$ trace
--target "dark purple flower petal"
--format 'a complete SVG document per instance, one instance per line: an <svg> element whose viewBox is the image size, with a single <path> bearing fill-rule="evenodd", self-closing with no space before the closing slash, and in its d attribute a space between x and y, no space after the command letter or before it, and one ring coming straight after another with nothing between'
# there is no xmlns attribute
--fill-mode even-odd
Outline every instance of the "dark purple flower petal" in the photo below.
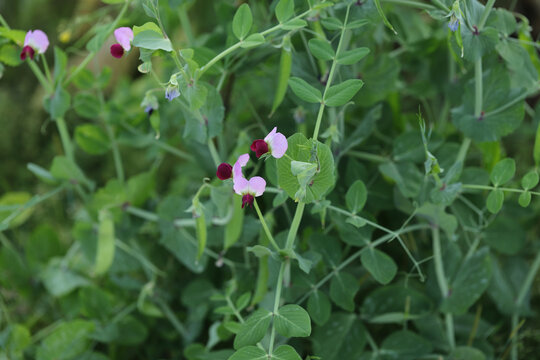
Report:
<svg viewBox="0 0 540 360"><path fill-rule="evenodd" d="M24 46L20 55L20 59L24 61L27 57L28 56L33 60L35 52L33 48L32 47L27 45L28 46Z"/></svg>
<svg viewBox="0 0 540 360"><path fill-rule="evenodd" d="M221 163L218 167L216 173L217 177L221 180L225 180L231 178L232 174L232 167L230 164L226 163Z"/></svg>
<svg viewBox="0 0 540 360"><path fill-rule="evenodd" d="M254 200L254 199L253 195L252 195L248 193L248 194L243 195L242 200L242 208L244 208L247 204L247 206L251 206L253 204Z"/></svg>
<svg viewBox="0 0 540 360"><path fill-rule="evenodd" d="M265 141L261 139L257 139L251 144L250 149L256 153L256 157L259 158L263 155L267 153L269 150L268 145Z"/></svg>
<svg viewBox="0 0 540 360"><path fill-rule="evenodd" d="M124 48L119 44L113 44L110 48L111 55L116 58L120 58L123 56L124 52Z"/></svg>

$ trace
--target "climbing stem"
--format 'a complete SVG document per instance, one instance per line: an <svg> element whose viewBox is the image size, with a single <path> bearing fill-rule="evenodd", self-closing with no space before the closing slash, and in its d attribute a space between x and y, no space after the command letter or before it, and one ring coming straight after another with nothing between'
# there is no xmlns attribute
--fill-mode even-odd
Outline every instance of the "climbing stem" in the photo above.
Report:
<svg viewBox="0 0 540 360"><path fill-rule="evenodd" d="M261 212L256 199L254 199L254 206L258 216L260 220L266 235L272 245L275 249L277 251L281 250L280 249L272 235L264 218Z"/></svg>
<svg viewBox="0 0 540 360"><path fill-rule="evenodd" d="M433 252L434 262L437 281L441 292L442 298L443 300L447 297L449 293L449 288L444 271L441 248L440 239L440 232L438 227L433 227L432 230ZM445 318L447 337L448 343L453 350L455 346L454 327L452 314L446 312Z"/></svg>
<svg viewBox="0 0 540 360"><path fill-rule="evenodd" d="M59 117L55 119L55 121L58 129L65 154L69 160L74 161L74 153L72 145L70 136L64 119L63 117Z"/></svg>

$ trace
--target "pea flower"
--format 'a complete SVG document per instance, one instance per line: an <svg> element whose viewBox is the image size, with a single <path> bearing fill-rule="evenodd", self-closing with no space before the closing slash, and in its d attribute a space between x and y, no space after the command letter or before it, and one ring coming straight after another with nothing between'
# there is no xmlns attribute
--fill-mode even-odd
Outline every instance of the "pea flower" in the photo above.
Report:
<svg viewBox="0 0 540 360"><path fill-rule="evenodd" d="M277 132L277 127L274 127L270 133L263 139L265 140L259 139L255 140L251 145L251 150L255 152L258 159L263 155L269 153L275 158L281 158L285 153L288 147L287 138L281 133Z"/></svg>
<svg viewBox="0 0 540 360"><path fill-rule="evenodd" d="M178 86L170 85L166 88L165 97L166 99L170 101L171 101L175 98L180 96L180 92L179 91Z"/></svg>
<svg viewBox="0 0 540 360"><path fill-rule="evenodd" d="M152 94L147 93L142 102L141 103L141 107L144 107L144 110L147 115L150 116L152 115L153 111L158 109L159 107L158 101L156 97Z"/></svg>
<svg viewBox="0 0 540 360"><path fill-rule="evenodd" d="M112 45L110 48L111 55L116 58L121 58L124 54L125 51L129 51L131 48L131 42L134 37L132 29L128 27L121 27L114 30L114 35L116 39L117 43Z"/></svg>
<svg viewBox="0 0 540 360"><path fill-rule="evenodd" d="M448 26L452 32L453 32L457 31L460 23L459 18L454 15L452 15L450 21L449 20Z"/></svg>
<svg viewBox="0 0 540 360"><path fill-rule="evenodd" d="M35 53L42 54L46 51L49 45L49 41L47 35L41 30L30 30L26 34L22 51L20 55L20 59L24 60L28 57L33 60Z"/></svg>
<svg viewBox="0 0 540 360"><path fill-rule="evenodd" d="M254 198L260 196L264 193L266 185L266 181L261 177L257 176L253 177L249 180L245 179L242 175L242 177L234 177L234 184L233 188L236 193L242 196L242 209L246 206L250 206L253 204Z"/></svg>
<svg viewBox="0 0 540 360"><path fill-rule="evenodd" d="M242 172L242 168L246 165L249 160L249 154L240 155L233 167L227 163L222 163L218 166L216 174L219 179L224 180L231 178L239 177L243 177Z"/></svg>

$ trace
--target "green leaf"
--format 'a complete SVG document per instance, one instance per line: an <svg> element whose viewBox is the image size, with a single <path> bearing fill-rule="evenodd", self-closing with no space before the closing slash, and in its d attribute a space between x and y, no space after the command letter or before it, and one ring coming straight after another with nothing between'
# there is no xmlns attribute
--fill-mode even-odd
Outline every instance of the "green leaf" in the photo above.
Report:
<svg viewBox="0 0 540 360"><path fill-rule="evenodd" d="M385 176L393 180L396 184L403 196L410 198L418 196L421 187L423 176L422 174L414 164L410 162L400 162L398 163L390 162L379 165L379 171Z"/></svg>
<svg viewBox="0 0 540 360"><path fill-rule="evenodd" d="M144 31L153 31L157 33L158 34L163 35L161 30L157 24L153 22L147 22L141 26L133 26L133 35L135 36Z"/></svg>
<svg viewBox="0 0 540 360"><path fill-rule="evenodd" d="M0 223L9 217L10 217L13 212L21 206L24 206L26 203L31 201L32 197L30 193L24 192L7 192L0 197L0 208L5 206L8 210L0 211ZM12 228L16 227L22 224L30 217L33 212L33 208L29 207L18 215L10 220L8 220L6 225ZM10 207L14 206L14 208Z"/></svg>
<svg viewBox="0 0 540 360"><path fill-rule="evenodd" d="M265 309L258 309L243 323L242 327L236 336L234 342L234 348L239 349L245 346L256 344L258 342L264 337L272 319L272 313Z"/></svg>
<svg viewBox="0 0 540 360"><path fill-rule="evenodd" d="M248 34L252 26L253 21L252 14L250 8L248 4L244 3L238 9L234 16L233 21L232 27L234 35L240 40L243 40Z"/></svg>
<svg viewBox="0 0 540 360"><path fill-rule="evenodd" d="M331 304L326 294L316 289L308 298L307 309L310 315L314 322L318 325L323 325L327 322L330 317L331 313Z"/></svg>
<svg viewBox="0 0 540 360"><path fill-rule="evenodd" d="M5 44L0 47L0 62L10 66L17 66L23 62L20 58L20 47L13 44Z"/></svg>
<svg viewBox="0 0 540 360"><path fill-rule="evenodd" d="M361 180L356 180L349 189L346 194L346 203L348 208L351 212L355 214L362 210L367 200L367 190L363 181Z"/></svg>
<svg viewBox="0 0 540 360"><path fill-rule="evenodd" d="M329 17L321 19L321 22L322 26L328 30L340 30L343 26L343 24L340 19L333 17Z"/></svg>
<svg viewBox="0 0 540 360"><path fill-rule="evenodd" d="M486 360L486 357L483 352L475 348L471 347L459 346L454 349L447 360Z"/></svg>
<svg viewBox="0 0 540 360"><path fill-rule="evenodd" d="M536 187L538 185L539 181L539 176L536 170L531 170L533 171L528 172L522 179L521 183L523 188L526 190L532 189Z"/></svg>
<svg viewBox="0 0 540 360"><path fill-rule="evenodd" d="M281 23L282 23L290 19L294 14L294 0L279 0L275 8L275 13L277 20Z"/></svg>
<svg viewBox="0 0 540 360"><path fill-rule="evenodd" d="M521 193L518 199L518 203L523 207L528 207L532 199L531 194L529 191L524 191L526 192Z"/></svg>
<svg viewBox="0 0 540 360"><path fill-rule="evenodd" d="M243 294L236 300L236 304L235 305L237 310L240 311L242 310L248 305L251 298L251 292L247 292Z"/></svg>
<svg viewBox="0 0 540 360"><path fill-rule="evenodd" d="M173 51L172 44L170 40L163 37L163 35L152 30L145 30L135 35L132 44L135 46L145 49L154 50L158 50L160 49L168 52Z"/></svg>
<svg viewBox="0 0 540 360"><path fill-rule="evenodd" d="M489 245L489 246L506 255L515 255L522 249L526 241L526 234L518 222L513 219L506 217L502 217L500 216L495 219L484 231L483 241Z"/></svg>
<svg viewBox="0 0 540 360"><path fill-rule="evenodd" d="M540 122L539 122L536 133L534 147L533 152L533 156L535 163L536 167L540 166Z"/></svg>
<svg viewBox="0 0 540 360"><path fill-rule="evenodd" d="M45 337L37 349L36 360L67 360L76 358L86 351L90 340L90 336L93 331L95 326L92 321L80 320L75 320L67 322L62 322L54 328L54 331Z"/></svg>
<svg viewBox="0 0 540 360"><path fill-rule="evenodd" d="M366 331L362 323L357 314L349 314L337 312L332 315L325 325L316 328L312 337L314 353L325 360L329 360L360 359L367 340L366 335Z"/></svg>
<svg viewBox="0 0 540 360"><path fill-rule="evenodd" d="M340 271L335 274L332 278L330 285L330 297L335 304L344 309L351 312L354 311L355 304L354 302L354 298L360 287L359 283L355 277L348 273Z"/></svg>
<svg viewBox="0 0 540 360"><path fill-rule="evenodd" d="M49 293L55 297L60 297L66 295L75 289L82 286L86 286L90 284L88 280L69 269L65 268L58 259L54 258L53 257L43 272L39 273L45 287Z"/></svg>
<svg viewBox="0 0 540 360"><path fill-rule="evenodd" d="M155 175L155 171L149 170L151 171L138 174L130 178L127 182L127 187L126 192L127 200L134 206L140 206L148 199L152 196L155 191L156 182Z"/></svg>
<svg viewBox="0 0 540 360"><path fill-rule="evenodd" d="M365 297L360 311L367 320L373 323L395 323L400 324L404 321L423 317L429 314L433 309L433 305L430 299L424 294L402 284L396 284L377 288Z"/></svg>
<svg viewBox="0 0 540 360"><path fill-rule="evenodd" d="M54 82L58 84L62 82L64 78L66 73L67 61L67 57L65 53L59 48L55 46L54 49L54 59L55 57L53 76Z"/></svg>
<svg viewBox="0 0 540 360"><path fill-rule="evenodd" d="M464 51L464 58L469 61L474 62L479 59L484 55L493 50L494 50L499 40L499 34L497 30L490 27L486 27L477 35L466 26L460 26Z"/></svg>
<svg viewBox="0 0 540 360"><path fill-rule="evenodd" d="M287 31L296 30L307 26L307 22L305 20L301 19L291 19L282 25L282 29Z"/></svg>
<svg viewBox="0 0 540 360"><path fill-rule="evenodd" d="M253 47L258 46L265 43L265 39L263 35L259 33L255 33L250 35L242 41L241 47L244 48L249 48Z"/></svg>
<svg viewBox="0 0 540 360"><path fill-rule="evenodd" d="M366 268L377 281L384 285L388 284L395 276L397 272L397 266L392 258L383 252L370 247L362 253L361 258L362 265Z"/></svg>
<svg viewBox="0 0 540 360"><path fill-rule="evenodd" d="M453 281L449 284L450 294L444 298L441 307L441 311L456 314L463 314L477 301L487 288L492 274L491 258L487 247L484 247L475 253L461 265Z"/></svg>
<svg viewBox="0 0 540 360"><path fill-rule="evenodd" d="M101 110L101 106L100 102L96 96L92 94L84 93L78 93L74 98L73 106L76 113L82 117L89 119L96 119L99 115Z"/></svg>
<svg viewBox="0 0 540 360"><path fill-rule="evenodd" d="M384 25L394 32L395 35L397 35L397 33L396 31L391 24L384 13L384 12L380 3L380 0L374 0L377 10L383 21Z"/></svg>
<svg viewBox="0 0 540 360"><path fill-rule="evenodd" d="M270 359L271 360L302 360L302 359L298 354L294 348L288 345L281 345L274 351Z"/></svg>
<svg viewBox="0 0 540 360"><path fill-rule="evenodd" d="M495 189L490 192L487 198L486 202L486 206L489 211L494 214L497 214L501 209L503 205L504 201L504 193L503 191L499 189Z"/></svg>
<svg viewBox="0 0 540 360"><path fill-rule="evenodd" d="M322 95L320 91L306 82L306 81L300 78L296 77L291 77L289 80L289 85L295 94L301 99L308 102L313 103L320 103L322 100Z"/></svg>
<svg viewBox="0 0 540 360"><path fill-rule="evenodd" d="M362 59L367 55L370 53L370 49L366 47L361 47L351 50L342 52L338 55L337 59L337 63L343 65L351 65L356 63Z"/></svg>
<svg viewBox="0 0 540 360"><path fill-rule="evenodd" d="M6 338L4 337L3 342L3 348L6 352L2 355L5 355L9 356L5 359L24 359L23 353L26 348L32 343L32 338L29 330L25 326L18 324L13 324L8 328L3 331L3 336L6 335L5 330L9 330L8 334L7 343L5 341Z"/></svg>
<svg viewBox="0 0 540 360"><path fill-rule="evenodd" d="M95 84L96 80L96 79L93 73L89 70L85 68L78 72L79 73L73 77L73 83L77 88L87 90L93 88Z"/></svg>
<svg viewBox="0 0 540 360"><path fill-rule="evenodd" d="M48 107L50 115L54 119L63 117L65 113L66 113L70 106L71 98L70 94L63 88L60 86L58 86L55 91L52 97L50 98Z"/></svg>
<svg viewBox="0 0 540 360"><path fill-rule="evenodd" d="M64 156L56 156L53 160L50 170L51 174L57 179L71 181L76 181L84 184L88 183L88 181L80 168L73 162Z"/></svg>
<svg viewBox="0 0 540 360"><path fill-rule="evenodd" d="M266 352L255 346L246 346L235 352L232 356L227 359L229 360L267 360L268 358Z"/></svg>
<svg viewBox="0 0 540 360"><path fill-rule="evenodd" d="M311 324L308 312L298 305L290 304L280 308L274 318L276 331L283 336L288 338L295 337L308 337L311 333Z"/></svg>
<svg viewBox="0 0 540 360"><path fill-rule="evenodd" d="M358 79L349 79L340 84L336 85L330 87L325 95L324 103L328 106L340 106L345 104L352 99L357 92L361 89L364 84L362 80Z"/></svg>
<svg viewBox="0 0 540 360"><path fill-rule="evenodd" d="M383 340L381 348L386 353L392 354L391 359L402 360L415 360L421 358L431 352L433 348L429 341L411 331L406 330L402 330L393 333Z"/></svg>
<svg viewBox="0 0 540 360"><path fill-rule="evenodd" d="M511 158L505 158L507 159L500 160L493 168L490 175L490 178L494 186L498 186L503 185L512 179L516 171L515 160Z"/></svg>
<svg viewBox="0 0 540 360"><path fill-rule="evenodd" d="M298 133L288 138L288 146L287 155L277 160L278 172L278 182L280 187L285 190L291 198L301 200L307 203L322 199L327 192L334 184L334 163L332 154L330 148L326 145L319 142L314 143L310 140L306 139L304 135ZM301 162L315 164L318 162L318 171L311 179L305 188L301 188L299 177L293 174L291 167L292 161L296 161L299 166ZM302 198L298 197L298 190L305 190ZM310 174L298 173L302 179Z"/></svg>
<svg viewBox="0 0 540 360"><path fill-rule="evenodd" d="M112 264L114 259L115 249L115 236L114 221L111 213L107 210L101 210L99 213L99 217L98 238L94 272L98 276L106 273Z"/></svg>
<svg viewBox="0 0 540 360"><path fill-rule="evenodd" d="M309 40L308 45L310 51L317 59L325 61L331 60L335 57L335 53L332 47L328 41L316 38L312 38L314 39Z"/></svg>
<svg viewBox="0 0 540 360"><path fill-rule="evenodd" d="M523 96L523 89L512 89L510 85L510 78L506 69L503 65L493 67L484 73L483 84L483 115L479 117L474 115L474 84L472 80L465 88L462 100L462 106L452 109L452 120L458 129L467 136L478 142L497 141L502 137L511 133L518 128L522 121L524 116L524 101L514 101Z"/></svg>

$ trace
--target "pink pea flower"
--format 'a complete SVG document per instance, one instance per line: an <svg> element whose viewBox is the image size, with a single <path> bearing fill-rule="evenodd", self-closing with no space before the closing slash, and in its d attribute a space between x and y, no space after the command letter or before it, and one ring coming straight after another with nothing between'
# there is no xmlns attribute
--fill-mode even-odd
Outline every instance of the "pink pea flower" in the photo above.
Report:
<svg viewBox="0 0 540 360"><path fill-rule="evenodd" d="M216 174L219 179L224 180L231 178L239 177L243 177L242 172L242 168L246 165L249 160L249 154L242 154L237 160L233 167L227 163L221 163L217 169Z"/></svg>
<svg viewBox="0 0 540 360"><path fill-rule="evenodd" d="M30 30L26 34L22 51L20 55L20 59L24 60L28 57L33 60L35 53L42 54L46 51L49 45L49 41L47 35L41 30Z"/></svg>
<svg viewBox="0 0 540 360"><path fill-rule="evenodd" d="M286 137L281 133L277 132L277 127L274 127L270 133L263 140L259 139L255 140L250 147L252 151L255 151L257 158L260 158L261 156L270 152L273 157L277 158L281 158L285 153L288 147L288 143Z"/></svg>
<svg viewBox="0 0 540 360"><path fill-rule="evenodd" d="M242 209L246 206L250 206L254 203L254 198L260 196L264 193L266 185L266 181L261 177L257 176L253 177L249 180L245 179L242 175L242 177L234 177L234 184L233 188L236 193L242 196Z"/></svg>
<svg viewBox="0 0 540 360"><path fill-rule="evenodd" d="M114 30L114 35L118 43L112 45L110 48L111 55L116 58L121 58L125 51L129 51L131 48L131 42L134 37L132 29L128 27L121 27Z"/></svg>

